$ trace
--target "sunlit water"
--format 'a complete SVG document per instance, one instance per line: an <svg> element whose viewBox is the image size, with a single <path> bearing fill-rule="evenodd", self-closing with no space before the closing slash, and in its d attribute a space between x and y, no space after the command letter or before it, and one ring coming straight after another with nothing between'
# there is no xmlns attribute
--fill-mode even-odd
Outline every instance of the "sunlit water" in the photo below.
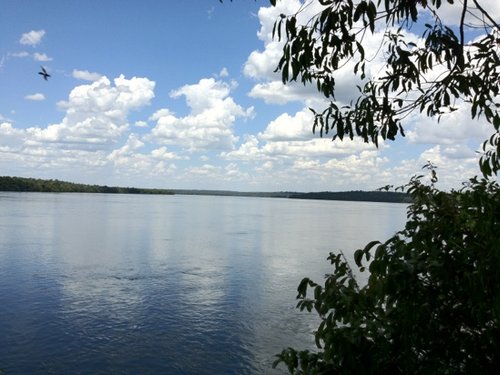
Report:
<svg viewBox="0 0 500 375"><path fill-rule="evenodd" d="M317 324L316 316L295 310L296 288L302 277L307 276L319 281L331 270L326 259L328 252L343 249L349 259L355 249L374 239L384 240L404 226L406 206L397 204L340 202L236 197L20 193L0 193L0 373L11 374L254 374L283 373L285 368L271 369L274 355L289 345L298 349L314 348L312 332Z"/></svg>

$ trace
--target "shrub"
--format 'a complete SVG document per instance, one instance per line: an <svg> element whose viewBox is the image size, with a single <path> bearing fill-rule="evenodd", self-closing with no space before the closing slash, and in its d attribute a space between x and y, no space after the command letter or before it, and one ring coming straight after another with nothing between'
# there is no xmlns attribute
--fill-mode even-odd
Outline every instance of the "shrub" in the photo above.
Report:
<svg viewBox="0 0 500 375"><path fill-rule="evenodd" d="M384 243L374 241L354 253L355 265L358 272L370 272L366 285L360 285L342 253L331 253L328 258L333 266L333 273L326 276L324 285L320 285L307 278L303 279L298 288L298 309L317 312L322 321L314 333L318 351L298 351L292 348L284 349L274 364L285 363L291 374L381 374L392 373L409 374L416 373L423 374L498 373L500 358L500 193L498 183L473 177L460 191L442 192L433 185L438 180L431 166L431 184L422 184L422 176L415 176L405 188L414 199L408 210L408 219L405 228Z"/></svg>

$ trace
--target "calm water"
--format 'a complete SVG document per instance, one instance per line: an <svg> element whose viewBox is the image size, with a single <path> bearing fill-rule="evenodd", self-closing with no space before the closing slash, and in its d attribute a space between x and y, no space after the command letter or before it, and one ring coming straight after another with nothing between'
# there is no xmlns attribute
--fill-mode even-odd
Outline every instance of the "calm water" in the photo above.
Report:
<svg viewBox="0 0 500 375"><path fill-rule="evenodd" d="M317 323L313 314L301 313L295 309L296 287L304 275L320 281L330 269L326 258L331 250L344 249L347 257L357 248L374 239L384 240L404 226L406 206L397 204L339 202L232 197L111 195L98 194L0 193L0 374L246 374L283 373L285 369L271 370L274 355L289 345L298 349L314 347L311 333Z"/></svg>

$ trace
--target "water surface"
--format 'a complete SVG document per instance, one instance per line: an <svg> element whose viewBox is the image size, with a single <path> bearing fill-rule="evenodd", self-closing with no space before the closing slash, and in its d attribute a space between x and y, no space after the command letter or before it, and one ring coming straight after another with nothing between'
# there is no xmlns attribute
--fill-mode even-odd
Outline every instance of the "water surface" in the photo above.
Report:
<svg viewBox="0 0 500 375"><path fill-rule="evenodd" d="M303 276L319 280L331 269L326 259L328 252L343 249L349 259L355 249L374 239L384 240L404 226L406 206L398 204L322 201L235 197L25 193L0 193L0 369L9 374L246 374L283 373L284 369L270 370L274 355L285 347L314 348L312 332L317 324L314 314L301 313L295 309L296 287Z"/></svg>

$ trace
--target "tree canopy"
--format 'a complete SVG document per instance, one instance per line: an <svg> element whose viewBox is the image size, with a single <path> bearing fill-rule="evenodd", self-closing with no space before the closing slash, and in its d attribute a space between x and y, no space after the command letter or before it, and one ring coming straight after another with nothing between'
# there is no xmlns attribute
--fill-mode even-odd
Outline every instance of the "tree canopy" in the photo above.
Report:
<svg viewBox="0 0 500 375"><path fill-rule="evenodd" d="M404 135L404 118L414 111L422 112L429 116L440 116L454 111L464 102L470 104L471 119L483 117L493 126L492 136L484 142L480 166L482 172L486 177L496 174L500 168L500 115L499 111L500 69L500 25L477 0L446 1L461 9L455 27L449 26L438 16L443 0L396 0L392 1L350 0L309 0L294 14L282 14L274 25L273 36L285 42L282 55L276 70L281 72L283 82L299 81L305 84L315 84L319 92L331 101L324 110L312 109L315 115L313 130L323 134L333 133L333 138L360 137L366 142L378 143L379 138L393 140L399 134ZM353 62L353 72L360 78L359 95L349 104L342 106L335 102L336 90L335 72L349 61ZM367 34L384 31L384 37L378 53L384 53L385 65L378 76L367 76L367 68L374 56L366 56L363 43ZM322 9L305 23L298 23L298 16L310 3L319 3ZM408 30L421 30L422 43L417 43L408 36ZM466 40L466 30L473 29L479 36L471 40ZM277 0L271 0L272 5L276 5Z"/></svg>

